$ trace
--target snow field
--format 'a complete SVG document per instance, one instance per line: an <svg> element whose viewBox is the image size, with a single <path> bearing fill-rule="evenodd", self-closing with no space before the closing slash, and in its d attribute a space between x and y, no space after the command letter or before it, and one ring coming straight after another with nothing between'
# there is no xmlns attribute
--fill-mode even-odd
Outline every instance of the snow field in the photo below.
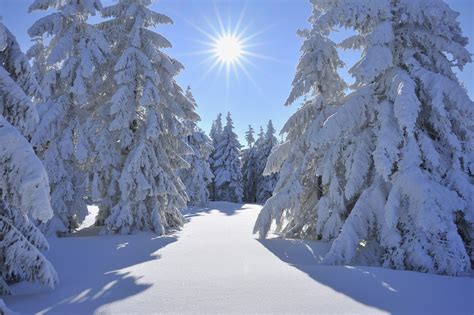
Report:
<svg viewBox="0 0 474 315"><path fill-rule="evenodd" d="M24 283L12 286L13 295L5 298L5 303L13 310L21 313L58 314L126 314L185 313L334 313L472 314L474 308L474 279L467 277L451 277L367 267L324 266L319 263L328 248L328 244L308 241L277 239L258 241L250 233L261 206L214 201L208 208L192 208L184 212L189 221L181 231L169 236L160 237L147 233L124 236L97 236L50 239L51 250L45 254L58 270L60 282L54 291L39 285Z"/></svg>

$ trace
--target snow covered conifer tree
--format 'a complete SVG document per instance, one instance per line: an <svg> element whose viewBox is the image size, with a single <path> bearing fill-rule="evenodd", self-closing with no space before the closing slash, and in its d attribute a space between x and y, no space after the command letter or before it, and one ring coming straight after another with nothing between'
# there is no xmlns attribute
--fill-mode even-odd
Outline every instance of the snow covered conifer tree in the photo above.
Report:
<svg viewBox="0 0 474 315"><path fill-rule="evenodd" d="M256 147L256 172L258 176L256 184L256 202L260 203L264 203L267 199L271 197L275 186L278 179L278 173L273 173L269 175L264 175L264 171L267 163L268 158L270 154L274 148L279 143L275 136L275 130L273 126L271 119L267 125L267 129L265 135L261 139Z"/></svg>
<svg viewBox="0 0 474 315"><path fill-rule="evenodd" d="M257 138L254 145L256 147L261 146L263 142L265 137L265 133L263 128L264 127L260 126L259 132L257 136Z"/></svg>
<svg viewBox="0 0 474 315"><path fill-rule="evenodd" d="M218 139L215 149L214 159L215 163L215 179L216 199L218 200L242 203L243 194L240 155L240 150L241 146L233 130L234 128L230 113L229 112L226 119L227 123L223 129L222 134Z"/></svg>
<svg viewBox="0 0 474 315"><path fill-rule="evenodd" d="M337 110L311 138L312 142L305 154L323 154L316 172L322 175L323 197L313 204L316 213L315 226L310 235L327 240L335 239L325 259L326 263L350 263L356 261L399 269L457 275L471 270L473 262L474 191L473 180L474 145L473 132L474 105L459 82L453 70L471 62L471 56L466 49L467 39L463 37L456 19L458 15L441 0L425 1L402 0L392 1L371 1L341 0L332 2L314 1L322 15L318 20L318 28L329 29L340 26L353 28L358 33L342 42L341 47L363 49L362 59L350 70L355 79L355 90L343 100Z"/></svg>
<svg viewBox="0 0 474 315"><path fill-rule="evenodd" d="M184 138L191 133L184 125L184 121L194 121L198 119L192 103L185 95L174 79L183 67L180 63L162 52L163 48L171 47L170 41L150 29L165 23L173 23L169 17L153 11L148 8L152 1L148 0L121 0L116 3L103 9L103 15L107 20L99 25L111 45L109 68L114 71L109 76L107 91L107 100L100 111L102 117L97 118L98 125L94 153L94 170L89 179L94 198L100 201L97 225L105 225L104 231L108 233L132 233L139 230L150 230L160 235L181 227L185 220L178 209L186 207L187 199L185 187L177 175L178 170L189 166L183 156L192 153Z"/></svg>
<svg viewBox="0 0 474 315"><path fill-rule="evenodd" d="M213 146L216 146L217 142L218 142L219 138L222 134L223 130L222 125L222 115L223 114L219 113L215 121L213 122L210 133L210 137L213 142Z"/></svg>
<svg viewBox="0 0 474 315"><path fill-rule="evenodd" d="M246 137L247 145L249 148L252 147L255 142L254 134L254 130L250 124L248 127L248 130L246 132Z"/></svg>
<svg viewBox="0 0 474 315"><path fill-rule="evenodd" d="M209 134L212 141L212 143L213 149L209 158L209 162L210 164L211 170L213 173L213 175L215 175L215 169L216 171L215 164L215 157L214 157L216 150L217 143L219 140L219 138L222 134L222 115L223 114L219 113L216 119L213 123L211 127L210 134ZM209 186L210 196L211 200L216 200L215 180L215 176L214 177L214 179Z"/></svg>
<svg viewBox="0 0 474 315"><path fill-rule="evenodd" d="M254 232L259 233L260 237L266 237L273 221L277 222L277 232L289 237L304 238L315 237L316 215L315 207L321 194L320 176L315 163L320 157L318 152L308 152L313 136L323 125L326 119L334 112L346 86L337 71L344 65L337 55L336 43L327 38L331 28L322 28L318 21L322 14L314 0L313 14L309 20L313 27L308 30L300 30L297 34L304 38L301 50L301 55L293 82L293 88L285 105L290 105L303 96L304 101L301 107L291 116L282 129L282 134L286 134L286 141L279 145L272 153L268 159L265 171L265 176L279 171L279 179L275 187L273 196L265 204L255 224Z"/></svg>
<svg viewBox="0 0 474 315"><path fill-rule="evenodd" d="M253 202L257 202L258 183L262 181L264 175L263 175L266 164L266 160L265 162L260 162L261 156L260 158L261 151L259 150L263 145L265 141L265 134L264 130L262 126L260 126L259 132L257 136L257 138L254 145L254 174L255 178L254 189L253 194L254 198Z"/></svg>
<svg viewBox="0 0 474 315"><path fill-rule="evenodd" d="M48 172L51 186L51 195L54 212L53 219L40 227L48 233L67 232L78 227L87 214L84 166L89 158L90 146L88 139L89 128L84 127L85 120L95 106L97 97L100 93L96 89L101 77L100 68L105 62L105 55L108 51L109 46L101 32L95 27L87 23L87 18L102 9L100 0L52 0L48 1L34 0L29 11L56 9L57 11L39 19L28 31L37 42L28 53L32 57L44 94L44 100L38 107L41 120L32 140ZM42 45L44 36L52 36L47 46Z"/></svg>
<svg viewBox="0 0 474 315"><path fill-rule="evenodd" d="M42 234L31 221L30 218L44 222L50 219L53 213L50 202L48 176L43 166L25 137L29 138L34 127L38 120L38 115L31 100L32 96L37 96L39 89L26 57L22 52L13 35L0 22L0 174L0 235L0 294L10 294L8 283L22 281L36 281L53 287L57 281L57 276L53 267L39 251L48 248L48 243Z"/></svg>
<svg viewBox="0 0 474 315"><path fill-rule="evenodd" d="M256 146L254 146L255 141L253 128L249 124L249 127L246 133L247 148L242 152L242 166L243 188L244 200L247 202L256 202L256 179L257 181L256 172L257 161L256 152Z"/></svg>
<svg viewBox="0 0 474 315"><path fill-rule="evenodd" d="M190 120L186 122L187 127L192 133L186 137L186 142L192 148L193 153L186 156L186 160L189 164L190 168L180 170L179 173L181 179L186 187L186 191L189 200L187 205L199 206L203 206L207 204L209 200L209 194L208 187L212 181L213 175L209 163L209 157L213 148L209 138L196 124L196 120ZM192 94L190 87L189 86L186 92L186 97L197 107L196 102Z"/></svg>

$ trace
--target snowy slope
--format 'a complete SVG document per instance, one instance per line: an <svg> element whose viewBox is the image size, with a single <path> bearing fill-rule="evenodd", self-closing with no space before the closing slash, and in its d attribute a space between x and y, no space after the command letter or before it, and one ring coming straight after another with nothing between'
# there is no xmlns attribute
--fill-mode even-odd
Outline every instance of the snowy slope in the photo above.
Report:
<svg viewBox="0 0 474 315"><path fill-rule="evenodd" d="M274 239L261 242L254 239L250 233L261 206L215 202L207 209L192 209L186 214L190 221L182 231L166 238L144 233L130 236L105 236L75 237L50 240L51 250L46 254L59 272L60 283L54 291L38 285L20 284L12 286L13 296L3 298L10 308L21 313L73 314L89 314L94 313L147 314L161 312L219 312L324 313L383 313L472 314L474 310L474 278L448 277L367 267L339 267L319 265L320 257L328 248L323 243ZM86 231L79 234L88 235L92 233Z"/></svg>

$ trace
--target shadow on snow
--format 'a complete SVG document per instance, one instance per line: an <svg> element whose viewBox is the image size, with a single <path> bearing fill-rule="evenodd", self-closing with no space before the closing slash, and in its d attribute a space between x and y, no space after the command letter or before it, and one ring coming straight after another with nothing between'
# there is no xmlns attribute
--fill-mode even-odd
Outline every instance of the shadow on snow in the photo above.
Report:
<svg viewBox="0 0 474 315"><path fill-rule="evenodd" d="M241 211L249 209L244 203L235 203L224 201L211 201L207 206L203 207L190 207L181 211L186 218L190 218L207 214L213 211L216 211L224 214L230 216L234 215Z"/></svg>
<svg viewBox="0 0 474 315"><path fill-rule="evenodd" d="M329 266L320 264L324 255L329 249L329 244L315 241L276 238L258 241L281 260L305 273L314 280L335 290L361 303L392 313L415 314L427 313L436 314L456 314L463 310L474 309L474 303L472 295L474 287L474 279L467 277L454 277L442 276L406 271L399 271L375 267Z"/></svg>
<svg viewBox="0 0 474 315"><path fill-rule="evenodd" d="M55 239L50 239L51 251L46 254L57 270L60 282L54 290L39 285L24 283L19 284L13 287L13 298L9 306L13 309L22 313L22 309L34 312L68 314L91 314L104 305L133 296L151 287L153 284L139 283L140 278L132 275L122 269L156 259L160 259L160 255L157 251L177 240L176 236L167 236L157 237L150 233L141 233L134 235L122 235L91 237L74 237ZM9 296L4 298L9 304Z"/></svg>

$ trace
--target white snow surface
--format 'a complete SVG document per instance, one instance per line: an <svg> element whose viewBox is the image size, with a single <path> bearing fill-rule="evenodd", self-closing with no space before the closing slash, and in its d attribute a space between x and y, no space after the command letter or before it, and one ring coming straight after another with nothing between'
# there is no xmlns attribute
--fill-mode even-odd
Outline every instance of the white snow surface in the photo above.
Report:
<svg viewBox="0 0 474 315"><path fill-rule="evenodd" d="M321 266L320 262L329 245L320 242L282 239L275 238L261 241L255 239L251 232L261 206L214 201L206 208L190 208L185 214L189 221L181 231L169 236L158 237L150 233L114 236L90 236L95 227L87 227L74 237L49 239L51 249L45 254L57 269L60 281L55 291L40 285L24 283L11 286L14 295L3 297L7 306L14 311L22 313L59 314L113 314L192 313L333 313L473 314L474 309L474 278L443 276L370 267L336 266Z"/></svg>

